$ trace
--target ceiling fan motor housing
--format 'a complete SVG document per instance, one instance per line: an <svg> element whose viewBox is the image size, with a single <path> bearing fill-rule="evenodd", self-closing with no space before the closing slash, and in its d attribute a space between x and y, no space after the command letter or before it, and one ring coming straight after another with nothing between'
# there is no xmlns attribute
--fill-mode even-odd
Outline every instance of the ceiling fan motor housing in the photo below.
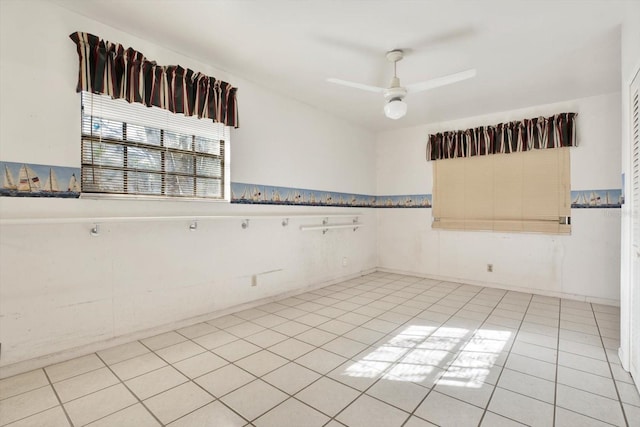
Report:
<svg viewBox="0 0 640 427"><path fill-rule="evenodd" d="M405 88L403 87L397 86L393 87L392 85L392 87L385 89L383 93L385 98L387 101L396 100L401 100L405 97L407 92Z"/></svg>

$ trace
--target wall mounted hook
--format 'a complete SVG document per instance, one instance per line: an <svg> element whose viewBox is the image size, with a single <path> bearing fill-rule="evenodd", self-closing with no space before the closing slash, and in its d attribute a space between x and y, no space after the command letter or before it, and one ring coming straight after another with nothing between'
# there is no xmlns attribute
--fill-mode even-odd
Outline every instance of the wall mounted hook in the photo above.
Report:
<svg viewBox="0 0 640 427"><path fill-rule="evenodd" d="M289 222L289 218L284 218L282 221L282 226L284 227L288 226Z"/></svg>
<svg viewBox="0 0 640 427"><path fill-rule="evenodd" d="M196 231L198 227L198 225L197 221L193 221L189 226L189 230L192 231Z"/></svg>
<svg viewBox="0 0 640 427"><path fill-rule="evenodd" d="M100 232L99 224L95 224L93 228L90 230L90 234L93 236L97 236L101 233Z"/></svg>
<svg viewBox="0 0 640 427"><path fill-rule="evenodd" d="M249 226L249 219L245 219L244 221L243 219L242 226L241 224L242 229L247 229Z"/></svg>

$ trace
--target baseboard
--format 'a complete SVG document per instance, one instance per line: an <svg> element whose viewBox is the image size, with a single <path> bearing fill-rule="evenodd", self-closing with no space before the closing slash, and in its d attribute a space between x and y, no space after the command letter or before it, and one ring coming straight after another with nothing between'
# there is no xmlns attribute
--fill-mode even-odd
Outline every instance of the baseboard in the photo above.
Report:
<svg viewBox="0 0 640 427"><path fill-rule="evenodd" d="M491 282L477 281L452 277L434 275L401 270L378 267L376 271L419 277L434 280L445 281L486 287L526 293L533 293L539 295L567 299L584 302L620 307L620 301L616 300L561 292L526 287L512 286L507 286Z"/></svg>
<svg viewBox="0 0 640 427"><path fill-rule="evenodd" d="M236 305L212 312L155 327L84 345L64 350L35 358L13 363L5 366L0 366L0 379L5 378L65 361L90 354L133 341L143 339L198 323L210 320L244 310L256 307L261 305L332 285L375 272L377 268L371 268L362 271L327 280L322 280L310 283L305 286L260 299Z"/></svg>

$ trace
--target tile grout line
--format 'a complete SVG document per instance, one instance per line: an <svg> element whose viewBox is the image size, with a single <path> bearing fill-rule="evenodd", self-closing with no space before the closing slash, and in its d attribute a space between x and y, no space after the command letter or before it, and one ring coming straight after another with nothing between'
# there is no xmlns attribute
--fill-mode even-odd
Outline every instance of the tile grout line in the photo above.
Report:
<svg viewBox="0 0 640 427"><path fill-rule="evenodd" d="M331 318L328 316L326 316L330 319L326 321L315 326L305 325L310 327L308 330L318 329L320 329L316 327L319 326L330 321L335 320L339 317L350 312L352 312L366 305L367 304L360 304L359 303L360 307L352 309L353 310L346 311L339 316ZM413 285L418 282L410 282L405 286L401 288L397 289L394 290L381 296L376 300L373 301L376 301L382 299L391 295L394 293L402 290ZM378 317L383 314L388 312L392 312L394 309L403 304L407 301L410 300L405 298L405 301L401 303L397 303L392 307L387 309L381 313L374 317L368 316L370 320L376 319ZM352 297L342 299L335 303L333 305L341 303L339 302L344 302L348 300L361 295L367 292L367 290L363 290L365 291L360 292L357 294L350 294L354 296L350 296ZM326 296L328 295L321 295L315 294L313 295L318 295L318 298L315 298L311 300L306 300L306 299L302 302L293 306L288 305L287 307L291 307L293 308L298 306L304 304L304 302L312 302L319 298L321 298ZM337 337L331 340L332 341L346 334L352 330L361 327L365 328L362 325L367 322L365 322L359 325L356 325L348 331L346 331L342 334L335 336ZM303 311L307 311L307 313L315 313L315 312L323 309L324 308L332 307L334 305L330 306L325 305L324 307L316 309L312 311L303 310ZM457 286L459 287L454 289L449 292L449 293L442 297L438 300L430 305L430 306L436 303L447 296L448 296L453 292L461 286ZM258 319L256 318L250 320L242 318L239 316L235 316L237 317L244 322L250 322L256 324L253 320ZM290 359L284 358L286 359L291 363L295 363L300 366L299 363L295 362L296 359L303 356L303 355L308 353L304 353L304 354L299 356L295 359ZM472 302L472 299L468 299L464 306L461 307L458 311L459 311L467 305ZM289 319L283 317L283 319L285 319L283 323L284 323L288 321L295 321L296 318ZM296 335L292 336L290 336L285 334L288 338L286 339L294 338L298 335L299 335L305 332L302 332ZM373 345L371 344L365 343L359 342L361 341L353 340L355 341L368 346L369 347L373 347ZM265 312L265 316L269 314L276 315L277 317L277 312ZM435 284L429 288L427 289L431 289L436 286L440 283L444 283L441 281ZM243 337L239 337L235 336L240 340L246 340L247 336ZM258 378L264 381L263 378L265 375L269 375L266 372L263 376L259 377ZM351 288L345 288L341 290L338 290L339 293ZM314 349L309 351L314 351L315 349L319 349L322 347L313 345L316 347ZM408 319L408 320L401 324L399 324L399 327L412 319ZM423 294L427 291L425 290L415 295ZM260 347L261 349L269 351L268 348L262 347ZM272 329L263 326L258 324L258 325L266 329ZM361 392L357 389L355 390L361 393L360 395L365 393L366 392ZM321 377L326 377L326 375L327 374L321 374ZM388 282L384 285L388 285L390 283L395 283L393 282ZM304 402L303 402L299 401L307 406L310 406ZM344 323L348 323L353 326L355 324L347 322L346 322ZM354 284L357 286L362 286L362 284ZM450 316L450 318L454 316L454 314L458 312L456 311L455 313ZM489 317L490 314L485 317L485 322L487 317ZM373 331L382 333L383 332L373 330ZM492 311L497 307L497 303ZM412 317L413 318L414 318L419 314L417 314ZM213 349L209 350L205 351L209 351L213 352ZM421 312L422 312L427 309L422 309ZM476 296L480 292L476 292ZM300 315L302 316L298 316L298 317L302 317L305 315ZM292 396L287 393L284 394L286 394L292 397ZM219 328L220 330L224 330L225 329ZM389 333L384 334L389 336ZM351 388L354 388L347 385L345 385ZM184 338L186 338L190 340L190 338L186 337ZM277 343L272 344L276 346ZM375 383L369 387L369 388L373 386ZM384 403L389 404L388 402L384 402ZM250 355L248 355L244 357L248 357ZM277 370L279 368L277 368L273 370ZM374 399L379 400L374 397L373 396ZM403 409L401 408L397 408L401 410ZM338 356L345 357L341 355L340 355ZM286 307L282 309L286 309ZM395 312L393 313L397 313L399 312ZM404 313L400 313L398 314L402 314ZM264 317L264 316L260 316L260 317ZM396 322L392 322L390 323L394 323ZM325 351L329 351L331 350L327 350ZM175 331L178 333L180 332ZM238 387L241 388L242 386ZM300 401L297 399L295 400ZM504 296L506 293L503 296L504 299ZM349 358L346 359L349 360ZM320 304L323 305L325 304ZM281 317L283 316L278 316ZM521 323L522 325L522 320ZM276 326L278 325L273 325ZM329 331L324 331L327 332ZM273 409L276 407L272 408Z"/></svg>
<svg viewBox="0 0 640 427"><path fill-rule="evenodd" d="M128 386L111 368L112 367L105 363L103 359L96 353L96 355L102 362L127 390L143 407L161 426L165 426L156 416L144 403ZM128 406L120 409L114 412L108 414L95 420L90 421L92 422L96 421L107 417L122 410L126 409L135 405L135 403Z"/></svg>
<svg viewBox="0 0 640 427"><path fill-rule="evenodd" d="M425 419L417 415L415 415L415 411L420 407L432 392L436 386L437 379L434 382L433 386L430 387L427 393L420 401L410 414L409 418L401 425L404 426L414 416L420 419ZM448 321L458 312L465 306L469 303L468 302L449 317ZM495 309L495 305L494 308L486 316L484 321L480 324L482 325ZM500 299L496 305L503 299L506 294L506 291ZM446 372L450 366L449 364L446 370L442 371ZM458 398L452 397L454 399L459 400ZM459 353L459 350L456 354L456 357ZM463 403L469 404L467 401ZM432 423L428 420L424 420L426 421ZM450 398L451 396L446 395ZM445 321L443 324L447 322ZM454 360L455 362L455 357Z"/></svg>
<svg viewBox="0 0 640 427"><path fill-rule="evenodd" d="M214 400L203 405L190 411L171 421L172 423L191 414L192 413L216 401L217 401L229 409L244 420L250 423L245 417L238 413L227 405L220 399L215 396L207 390L203 388L200 384L195 381L195 378L191 378L184 374L184 373L174 366L174 364L166 360L145 344L141 341L139 341L141 345L147 348L150 352L154 354L174 369L187 378L187 381L183 383L174 386L148 397L148 399L174 389L182 385L190 382L199 388L212 397ZM200 347L204 348L189 338L186 337L175 330L167 332L174 332L186 338L183 342L192 342ZM162 426L164 426L151 410L149 409L143 404L148 411L159 421ZM212 352L205 348L205 351L192 356L190 357L194 357L198 355L203 354L206 352ZM133 378L137 378L150 372L154 372L165 367L162 367L157 369L138 376ZM172 345L170 345L157 349L157 350L161 350L169 347ZM220 356L216 355L231 364L228 360ZM174 363L181 362L179 361L190 359L188 358L184 358ZM206 373L200 376L208 375ZM212 372L218 369L214 369ZM219 369L223 367L217 368ZM132 392L134 395L136 394ZM142 401L139 403L143 403Z"/></svg>
<svg viewBox="0 0 640 427"><path fill-rule="evenodd" d="M465 300L463 305L461 306L449 316L446 320L442 321L442 322L438 328L453 318L462 310L476 298L482 291L483 287L478 287L482 289L474 293L473 297L471 297ZM453 289L448 293L432 303L428 307L424 309L419 313L415 315L410 319L405 322L406 323L412 319L416 318L416 316L442 300L445 299L452 294L461 287L465 286L465 284L459 284L457 283L459 286ZM409 417L405 420L404 425L413 416L421 418L414 414L417 409L428 396L437 384L434 384L429 390L425 396L409 414ZM507 295L508 291L502 294L502 297L495 304L490 312L486 313L479 312L485 315L485 317L478 327L480 327L493 312L502 299ZM462 350L458 349L453 355L447 369L442 369L445 373L451 365L457 358L457 357ZM378 397L372 396L367 394L367 396L394 407L403 411L404 412L409 412L390 403L377 398ZM366 392L378 383L381 379L380 377L379 379L362 392L362 394L366 394ZM470 403L457 398L446 395L453 399L458 400L466 404ZM465 317L461 318L474 321L478 321L478 319L473 319ZM452 282L442 281L440 283L456 283ZM418 385L422 387L427 388L419 384ZM446 351L450 354L452 352ZM474 332L477 331L477 327ZM425 339L428 339L428 335Z"/></svg>
<svg viewBox="0 0 640 427"><path fill-rule="evenodd" d="M490 312L488 312L478 327L474 332L474 335L481 326L485 324L487 320L495 310L496 308L505 297L508 293L508 291L505 291L498 301L494 304ZM410 418L406 420L404 424L409 421L411 417L415 416L421 419L425 419L417 415L415 415L415 411L421 406L431 393L437 385L435 380L433 385L425 396L414 409L411 413ZM473 406L477 406L463 400L445 394L446 396L451 398ZM474 299L472 298L449 318L450 319L463 308L471 302ZM485 410L479 421L479 425L484 417L484 416ZM476 293L476 297L481 291ZM456 357L459 353L459 350L456 354ZM450 366L450 364L447 368L447 371ZM485 289L482 286L481 289ZM427 420L425 421L432 422Z"/></svg>
<svg viewBox="0 0 640 427"><path fill-rule="evenodd" d="M602 347L603 348L606 361L616 393L620 407L622 412L623 418L627 426L629 426L629 421L627 418L626 412L619 392L617 383L614 376L613 371L609 362L609 356L608 356L600 330L597 317L593 308L593 304L589 303L595 320L596 326L600 335L600 339Z"/></svg>
<svg viewBox="0 0 640 427"><path fill-rule="evenodd" d="M37 411L5 424L0 424L1 427L9 426L14 423L25 420L33 416L43 413L47 411L55 408L58 406L64 406L60 402L58 397L59 404L55 406L40 410ZM46 384L21 393L1 399L0 401L5 401L13 398L19 396L36 391L43 389L47 387L52 386L52 384ZM53 391L57 399L57 394L54 389ZM0 422L4 422L1 418ZM42 369L41 367L37 369Z"/></svg>
<svg viewBox="0 0 640 427"><path fill-rule="evenodd" d="M603 421L592 416L569 409L563 407L559 407L564 410L578 415L582 417L587 418L596 422L600 424L605 424L609 426L613 426L620 427L620 426L611 423L607 421Z"/></svg>
<svg viewBox="0 0 640 427"><path fill-rule="evenodd" d="M70 426L74 427L74 424L71 419L64 405L61 400L57 391L54 386L54 385L45 369L43 367L42 370L44 373L48 381L50 386L54 393L64 414L68 421ZM31 416L35 414L30 415Z"/></svg>
<svg viewBox="0 0 640 427"><path fill-rule="evenodd" d="M495 389L499 387L498 383L500 379L502 372L506 369L506 363L511 352L512 347L515 343L517 335L520 331L520 329L525 317L532 299L535 294L531 294L528 305L524 312L522 312L522 317L518 328L513 328L506 326L501 326L507 328L516 330L516 335L507 353L507 357L505 359L505 364L501 367L500 372L496 380L496 385L491 384L494 388L490 396L484 409L483 414L479 422L480 424L483 420L486 412L494 413L488 410L488 407L495 391ZM483 321L480 326L480 327L485 324L487 320L506 296L511 291L507 291L495 305L491 311ZM475 406L481 409L483 409L460 398L450 396L446 395L454 399L460 401L469 405ZM500 416L514 421L519 423L519 421L514 420L502 414L497 414ZM508 390L513 393L522 395L523 396L531 398L531 396L528 396L521 393ZM518 293L523 293L518 291L512 291ZM503 310L513 311L514 310L504 309ZM490 322L489 325L493 325ZM528 357L527 355L522 357ZM534 358L532 359L539 360ZM548 403L543 401L541 402Z"/></svg>
<svg viewBox="0 0 640 427"><path fill-rule="evenodd" d="M558 327L556 343L557 346L556 351L555 371L554 376L554 394L553 411L553 415L552 426L555 427L556 423L557 409L558 381L559 364L560 352L560 331L562 324L562 298L559 298L558 313Z"/></svg>
<svg viewBox="0 0 640 427"><path fill-rule="evenodd" d="M277 389L285 394L291 398L292 398L301 403L311 407L310 405L306 403L295 397L295 395L304 389L310 386L314 383L325 377L333 381L335 381L342 385L346 386L355 390L356 391L360 392L360 391L348 385L339 382L331 378L326 376L326 374L322 374L318 372L311 369L310 370L315 373L320 374L320 377L315 380L314 381L292 395L281 389L264 380L263 377L275 371L283 366L287 365L286 364L273 369L273 370L267 372L260 376L259 377L254 375L254 374L240 366L236 365L233 361L229 363L231 364L255 377L256 379L251 381L248 383L240 386L235 389L228 392L223 395L222 395L217 399L223 403L225 403L220 400L225 396L226 396L236 391L250 383L256 381L256 380L260 380ZM288 363L294 363L299 366L303 366L298 363L294 361L297 360L297 359L317 349L321 349L321 346L313 346L316 347L312 349L305 353L304 353L293 360L289 359L283 357L284 359L288 361ZM310 327L309 329L296 335L292 336L288 336L288 338L280 342L286 341L288 339L295 338L295 336L299 335L309 330L313 329L317 329L317 326L319 326L332 320L335 320L335 317L334 319L330 319L326 321L315 326L311 326L306 324L305 325ZM272 410L276 408L286 401L288 398L286 399L270 409L254 418L252 421L254 421ZM261 351L266 351L279 357L282 357L276 353L275 354L272 350L271 352L268 347L261 347ZM381 296L377 299L372 301L377 301L389 295L390 294L386 294ZM256 324L250 320L243 319L238 316L235 316L241 319L245 322L250 322ZM343 336L344 334L340 335L337 335L336 337L329 341L330 342L338 338ZM316 408L312 408L315 410L327 416L329 416L328 414L324 414L323 412ZM324 350L332 353L337 355L341 357L345 357L344 356L334 353L329 350L323 349ZM240 340L245 340L246 336L245 338L238 337L238 340L232 341L234 342ZM355 327L345 333L345 334L356 328L361 327L359 326L353 326ZM224 346L225 344L222 345L214 348L214 349L208 350L212 352L216 348ZM238 361L250 356L251 355L247 355L247 356L237 360ZM294 319L287 319L287 321L295 321L295 317ZM360 343L366 345L368 346L366 347L371 347L371 345L363 343ZM362 292L357 295L360 295L364 293L368 291L362 291ZM400 303L399 303L394 306L394 308L402 304ZM311 311L312 312L307 312L307 314L311 313L315 313L315 311ZM302 315L297 317L296 318L305 316L306 315ZM341 301L345 301L346 299L350 299L351 298L346 298L345 300L339 300ZM223 358L224 360L228 360L221 356L218 356ZM403 289L408 286L408 285L401 288ZM300 303L295 306L300 305L304 303ZM271 328L263 327L266 329L270 329ZM332 307L333 305L331 306L324 306L327 307ZM352 312L353 310L349 311L345 311L348 312ZM346 358L346 360L351 360L348 358ZM317 310L316 311L323 309L321 308ZM276 314L274 313L267 313L270 314ZM241 418L245 419L247 418L243 417ZM291 307L296 307L294 306L288 306ZM284 334L282 334L286 336L288 335ZM272 345L278 345L276 344L278 343L274 344ZM391 310L391 308L388 310L387 311ZM256 332L256 334L258 333L260 332ZM359 396L355 398L357 399ZM385 310L383 313L386 312ZM372 319L369 320L373 320L373 317ZM401 325L397 326L400 327ZM331 420L330 418L329 423ZM432 286L433 287L437 285ZM337 304L340 302L336 303Z"/></svg>
<svg viewBox="0 0 640 427"><path fill-rule="evenodd" d="M357 390L361 393L355 399L332 417L329 422L333 421L352 404L363 395L381 379L379 377L377 380L363 391ZM402 424L403 426L412 416L415 411L422 403L427 397L436 385L430 387L427 393L424 398L420 401L414 410L410 412L408 416ZM424 311L436 304L448 296L453 292L463 286L463 284L457 284L458 286L451 290L440 298L434 302L429 305L428 307L423 310ZM450 315L445 321L440 324L440 326L453 317L456 313L462 309L461 307ZM440 283L455 283L453 282L440 281L435 284L432 288L437 286ZM412 319L416 319L417 314L410 319L406 322L398 326L398 328ZM392 405L387 402L382 402L394 407L396 405ZM399 409L406 413L408 411L398 408ZM431 336L433 332L428 335ZM424 338L427 339L428 336ZM387 368L385 371L389 370Z"/></svg>
<svg viewBox="0 0 640 427"><path fill-rule="evenodd" d="M495 384L484 409L481 417L478 423L478 427L481 425L487 412L488 412L488 408L495 393L495 390L499 387L499 383L501 376L504 371L512 349L516 342L520 329L528 311L534 296L532 293L528 301L526 309L523 311L521 319L512 342L507 352L507 355L505 359L504 364L501 368L499 373L496 379ZM500 300L495 306L491 313L493 313L500 303L508 293L507 291ZM486 323L486 319L481 325L481 326ZM510 419L510 418L500 414L499 415Z"/></svg>
<svg viewBox="0 0 640 427"><path fill-rule="evenodd" d="M204 391L210 395L216 400L226 407L239 416L249 424L246 425L252 425L252 421L247 418L225 403L222 398L258 380L262 381L284 393L291 397L291 395L267 382L262 379L265 376L287 364L287 363L267 372L260 376L256 376L251 372L241 366L234 363L243 359L251 356L262 351L266 351L279 357L283 357L271 351L269 351L267 347L263 347L252 343L258 347L259 347L259 350L244 356L234 361L226 358L214 352L215 349L239 341L246 341L245 337L244 338L234 335L237 339L228 343L226 343L211 349L205 349L205 351L213 354L227 362L227 365L222 366L213 370L202 374L197 377L189 378L191 381ZM194 380L231 365L251 375L254 379L231 390L217 397L207 390L202 386ZM273 407L257 417L254 420L270 411L270 410L274 409L288 399L285 399L284 401ZM198 408L192 411L178 418L178 419L182 418L199 409ZM243 322L249 322L254 323L249 320L243 319L238 316L235 316L243 320ZM294 337L287 336L288 338L279 342L283 342ZM289 359L283 358L289 363L294 363ZM251 336L263 331L261 331L247 336ZM226 331L225 329L219 328L220 331ZM193 342L194 341L189 338L186 339ZM181 361L189 359L190 357L185 359L179 360ZM266 330L271 328L263 327ZM182 373L180 370L174 367L177 370ZM232 315L235 313L231 313L228 315ZM288 322L292 320L287 319ZM232 335L232 333L226 332ZM272 345L279 344L276 343ZM172 366L174 364L169 364ZM198 344L194 342L195 344L200 345ZM268 313L267 315L272 313ZM180 333L175 331L181 335ZM193 357L198 355L194 355ZM250 341L247 342L251 343Z"/></svg>
<svg viewBox="0 0 640 427"><path fill-rule="evenodd" d="M238 416L245 421L250 424L251 423L248 419L232 408L219 398L216 397L195 381L190 378L190 382L192 382L198 387L208 394L214 398L214 401L210 402L187 413L181 416L176 419L171 421L172 423L193 413L208 405L217 401L218 402Z"/></svg>
<svg viewBox="0 0 640 427"><path fill-rule="evenodd" d="M367 396L409 413L409 415L406 420L402 423L403 427L413 416L423 419L415 414L415 412L431 393L436 386L435 382L438 379L436 379L433 386L429 387L427 392L424 396L411 412L398 407L388 402L386 402L373 396L367 394ZM457 313L458 313L472 301L482 290L474 293L474 296L466 301L460 308L454 312L445 320L441 323L439 327L430 334L424 338L423 342L448 321L455 317ZM464 286L464 284L458 284L459 286L452 290L447 294L442 297L420 312L419 314L446 298L459 288ZM446 372L453 362L455 361L461 350L459 350L454 353L451 361L447 367L447 369L442 369L444 374ZM377 384L382 378L380 378L361 393L366 395L366 392ZM417 314L405 322L406 323L417 317ZM445 283L454 283L456 282L451 282L441 281ZM485 319L491 314L487 313ZM423 385L417 384L419 386L424 387ZM507 294L505 293L501 299ZM476 319L468 319L471 320L478 320ZM412 349L417 348L413 346ZM447 349L446 352L450 353Z"/></svg>
<svg viewBox="0 0 640 427"><path fill-rule="evenodd" d="M283 392L289 396L289 398L292 398L301 403L307 406L311 407L309 404L303 401L296 397L297 394L301 391L309 387L323 378L327 378L329 380L334 381L343 386L350 388L359 393L358 396L355 397L353 401L348 404L343 410L345 409L358 399L365 392L362 392L358 389L355 388L350 385L342 383L326 375L336 369L337 367L324 374L305 367L305 368L310 370L315 373L321 375L317 379L307 385L300 390L297 391L292 395L283 390L279 389L280 388L273 386L277 389ZM277 405L253 419L253 421L254 421L272 410L276 408L289 399L285 399L285 400L281 402ZM338 414L337 414L333 417L330 416L330 415L323 412L317 408L311 408L323 414L328 417L329 417L328 423L332 421ZM388 296L398 290L395 290L395 291L382 295L378 298L372 301L377 301L387 297ZM261 380L267 382L267 384L271 385L269 382L262 379L263 377L276 370L280 368L275 368L277 369L272 370L260 377L257 378ZM402 304L403 303L397 303L391 308L382 312L381 314L385 313ZM298 357L299 358L317 349L322 349L320 346L315 346L315 348L306 353L303 354ZM438 284L443 282L441 281L437 282L432 286L426 290L418 294L421 294L434 287ZM317 326L319 326L332 320L334 319L331 319L326 322L321 323L316 326L313 326L309 329L317 329ZM341 335L336 336L336 337L329 341L330 342L338 338L339 337L343 337L343 335L351 331L347 331ZM411 282L399 289L403 289L413 284L417 282L415 282ZM345 357L341 355L330 351L330 350L323 349L323 350L330 352L337 355L341 357ZM353 340L367 346L368 347L372 347L372 345ZM294 363L299 366L303 366L293 360L290 360L290 363ZM356 326L350 330L355 329L359 327L363 327L361 324L360 326ZM367 292L368 291L362 291L362 292L357 295L361 295ZM347 357L345 362L342 363L345 363L349 360L353 360ZM360 307L357 308L346 312L352 312ZM394 329L394 330L399 328L403 324L399 324L397 328ZM444 295L446 296L441 297L438 301L443 298L447 296L448 294ZM396 281L388 282L387 284L396 282L397 280ZM372 330L372 331L381 333L383 332ZM376 318L375 316L374 318L370 318L370 320L372 320ZM305 332L301 332L300 334L294 335L296 336L301 334ZM294 319L290 319L290 321L295 321ZM397 408L405 412L407 412L399 408ZM244 386L239 386L238 389L242 387ZM425 310L426 310L426 308L421 311L421 312ZM300 316L298 317L303 317L304 315ZM434 304L433 302L430 306ZM268 351L268 349L263 349ZM356 355L360 353L361 352L357 353L356 354ZM389 403L385 402L383 402L387 404ZM450 292L449 293L453 292L453 290ZM346 299L345 300L341 300L341 301L345 301ZM372 316L368 316L366 317L370 317ZM228 394L232 392L227 393ZM346 298L349 299L351 298ZM337 304L340 302L336 303ZM322 309L317 309L320 310ZM342 313L345 314L347 313ZM384 334L387 335L389 334ZM294 337L289 337L292 338Z"/></svg>
<svg viewBox="0 0 640 427"><path fill-rule="evenodd" d="M299 366L301 366L312 371L313 372L320 375L319 378L308 384L304 387L296 392L292 395L283 390L282 390L275 386L274 387L288 395L290 399L291 398L305 405L310 407L320 413L328 417L329 419L325 425L333 421L339 422L333 419L345 409L355 402L364 392L361 391L350 385L345 384L330 377L327 374L331 372L337 368L337 367L332 369L328 372L324 374L305 367L301 365L293 360L291 360L290 363L294 363ZM296 395L302 391L324 378L336 382L341 385L349 388L359 393L351 402L335 415L333 417L328 414L323 412L318 408L313 407L309 404L301 400ZM288 399L284 400L277 405L253 419L252 421L254 421L281 405ZM321 346L315 346L315 348L304 354L299 356L296 360L301 357L317 349L321 349L330 352L344 358L344 356L341 355L322 348ZM361 327L365 326L359 325L342 334L337 336L323 345L327 344L327 343L331 342L340 337L344 337L344 335L352 330ZM383 295L376 299L371 302L374 302L383 299L396 291ZM380 313L381 314L391 311L394 308L402 304L403 303L398 303L391 308ZM372 347L372 344L362 343L356 340L352 340L367 346L367 348ZM316 326L310 328L312 329L318 329L316 327L335 319L335 318L322 323ZM345 363L350 360L353 360L349 357L345 357L346 361L339 365L338 367ZM442 282L438 282L426 290L436 287L437 284ZM341 315L352 312L358 309L352 309L354 310L347 311ZM399 326L393 330L395 330L402 326L405 323L397 325ZM357 295L362 295L368 291L363 291ZM263 375L264 376L278 369L278 367L272 371ZM369 321L377 318L377 316L369 319L366 323ZM363 306L371 303L366 303L357 308L361 308ZM409 286L411 284L406 284L408 285L399 289L403 289ZM383 332L372 330L372 331L381 333ZM358 351L354 356L360 353L362 353ZM264 381L261 376L259 379ZM296 336L301 334L305 332L301 332L301 333L296 335ZM391 282L388 283L393 283L398 280ZM400 408L396 408L406 412ZM271 385L267 380L266 382ZM293 318L292 321L296 321ZM388 404L390 403L384 402L382 402ZM425 291L419 293L427 292ZM346 299L351 299L350 297ZM345 301L344 299L340 301ZM371 317L370 315L366 317ZM389 405L394 407L394 405ZM317 311L322 309L318 309ZM349 322L344 322L347 323ZM364 328L367 329L369 328ZM384 334L387 335L389 334Z"/></svg>

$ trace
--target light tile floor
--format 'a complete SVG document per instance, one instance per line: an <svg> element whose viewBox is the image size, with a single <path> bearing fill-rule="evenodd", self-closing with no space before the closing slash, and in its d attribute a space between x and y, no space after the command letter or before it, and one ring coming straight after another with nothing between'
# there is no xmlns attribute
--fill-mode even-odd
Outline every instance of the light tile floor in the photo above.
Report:
<svg viewBox="0 0 640 427"><path fill-rule="evenodd" d="M378 272L356 279L68 361L0 381L0 425L21 426L254 426L299 427L326 426L381 427L458 426L640 426L640 399L631 377L621 368L616 352L618 346L619 310L614 307Z"/></svg>

